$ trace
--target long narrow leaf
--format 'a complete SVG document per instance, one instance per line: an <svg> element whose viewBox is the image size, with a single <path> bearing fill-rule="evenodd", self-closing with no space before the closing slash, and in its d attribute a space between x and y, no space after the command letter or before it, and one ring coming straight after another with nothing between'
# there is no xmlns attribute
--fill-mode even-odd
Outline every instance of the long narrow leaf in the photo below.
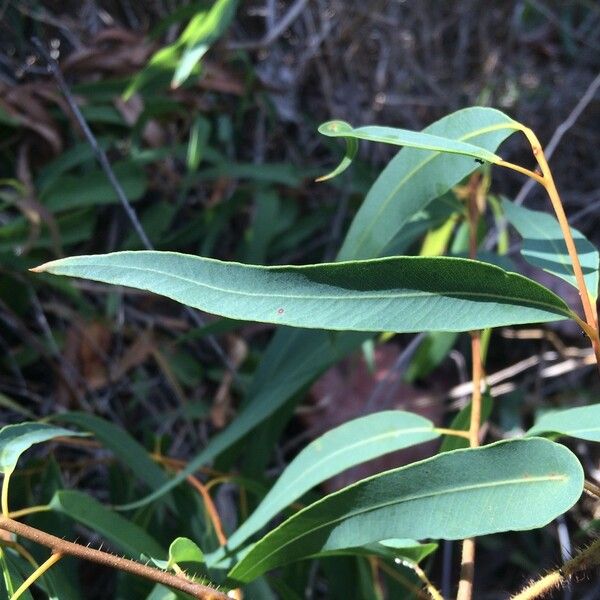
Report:
<svg viewBox="0 0 600 600"><path fill-rule="evenodd" d="M168 252L141 251L64 258L46 264L34 270L95 280L152 291L193 307L225 317L303 327L336 330L411 332L424 331L463 331L523 323L555 321L569 317L570 312L563 300L542 286L524 277L485 263L459 258L437 257L398 257L374 260L304 266L252 266Z"/></svg>
<svg viewBox="0 0 600 600"><path fill-rule="evenodd" d="M566 281L576 288L578 287L564 238L559 223L555 217L545 212L530 210L503 198L502 204L507 218L523 238L521 253L524 259L531 264ZM586 284L590 293L594 298L598 298L599 270L600 257L598 251L578 229L571 228L572 233L583 271Z"/></svg>
<svg viewBox="0 0 600 600"><path fill-rule="evenodd" d="M259 541L231 571L229 577L245 583L278 566L307 557L344 548L360 546L392 537L459 539L511 530L524 530L541 527L571 507L581 495L583 484L583 471L576 457L566 447L538 438L504 441L477 449L456 450L411 465L374 476L328 496L301 511Z"/></svg>
<svg viewBox="0 0 600 600"><path fill-rule="evenodd" d="M255 511L228 540L228 548L234 549L265 525L278 513L318 484L351 467L387 453L435 439L439 436L432 422L422 416L403 411L385 411L355 419L331 430L310 443L289 465Z"/></svg>
<svg viewBox="0 0 600 600"><path fill-rule="evenodd" d="M553 411L543 415L527 433L528 436L535 436L545 434L557 434L596 442L600 442L600 404L578 407L562 410Z"/></svg>
<svg viewBox="0 0 600 600"><path fill-rule="evenodd" d="M492 163L496 163L501 160L499 156L477 145L433 134L383 126L366 126L355 128L343 121L336 120L324 123L319 128L320 133L329 137L343 137L347 143L347 151L342 163L331 173L320 178L320 181L332 178L348 168L357 151L357 140L362 140L378 142L399 146L403 146L417 149L465 155L480 160Z"/></svg>
<svg viewBox="0 0 600 600"><path fill-rule="evenodd" d="M431 201L445 193L480 166L473 157L437 151L428 151L412 148L402 148L382 172L372 187L355 217L338 256L339 260L373 258L381 255L387 246L413 216L428 205ZM501 143L518 129L519 124L500 111L482 107L471 107L452 113L424 129L424 133L475 145L493 153Z"/></svg>

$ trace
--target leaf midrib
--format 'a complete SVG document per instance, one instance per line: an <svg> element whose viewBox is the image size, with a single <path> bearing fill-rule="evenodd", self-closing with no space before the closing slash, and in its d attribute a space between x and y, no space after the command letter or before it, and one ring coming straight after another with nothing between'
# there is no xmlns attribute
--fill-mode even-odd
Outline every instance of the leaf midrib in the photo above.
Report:
<svg viewBox="0 0 600 600"><path fill-rule="evenodd" d="M544 308L554 313L569 317L569 310L563 310L555 305L538 300L483 292L470 292L466 291L454 292L448 291L446 292L414 292L399 294L368 294L331 296L321 294L317 295L303 294L284 294L268 293L269 298L274 298L304 300L357 300L404 299L427 297L438 297L443 296L457 298L463 297L488 298L504 303L514 302L520 306L524 301L530 306ZM85 267L120 269L126 271L139 271L183 281L194 286L203 287L213 291L251 298L264 298L265 294L237 290L230 288L224 288L204 283L179 275L148 267L126 266L97 263L85 263ZM241 264L243 268L250 269L255 268L261 271L260 267L249 267ZM85 276L85 278L94 279L94 277ZM213 314L222 314L218 311Z"/></svg>

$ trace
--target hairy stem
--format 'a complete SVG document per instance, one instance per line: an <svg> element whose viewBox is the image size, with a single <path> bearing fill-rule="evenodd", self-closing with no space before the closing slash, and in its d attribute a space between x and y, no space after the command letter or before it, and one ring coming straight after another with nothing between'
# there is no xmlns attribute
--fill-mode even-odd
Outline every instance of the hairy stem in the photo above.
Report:
<svg viewBox="0 0 600 600"><path fill-rule="evenodd" d="M572 559L568 561L560 568L550 573L527 585L522 591L511 597L511 600L532 600L548 593L566 583L571 577L579 572L592 568L600 564L600 540L597 540L588 547L582 551Z"/></svg>
<svg viewBox="0 0 600 600"><path fill-rule="evenodd" d="M51 549L55 554L68 555L124 571L156 582L166 586L189 594L195 598L206 600L227 600L228 596L220 591L184 578L131 560L75 543L67 541L4 516L0 520L0 528L30 540Z"/></svg>

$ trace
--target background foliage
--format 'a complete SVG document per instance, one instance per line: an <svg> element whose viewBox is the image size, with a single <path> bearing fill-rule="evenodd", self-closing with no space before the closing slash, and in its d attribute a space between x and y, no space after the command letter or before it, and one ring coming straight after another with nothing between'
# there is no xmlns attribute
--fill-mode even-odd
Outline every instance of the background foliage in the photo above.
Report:
<svg viewBox="0 0 600 600"><path fill-rule="evenodd" d="M277 332L288 353L269 345L275 328L201 316L203 324L169 300L95 284L29 274L28 268L62 256L144 248L65 100L30 40L36 35L58 60L71 92L102 147L154 248L256 264L299 264L334 260L363 197L395 149L364 143L352 170L328 183L314 184L342 155L337 141L316 135L318 123L338 117L356 124L378 123L419 130L449 112L470 105L496 106L535 129L543 143L549 143L600 69L600 10L593 2L532 0L489 4L464 0L453 2L307 2L223 2L107 2L59 3L31 1L3 3L0 24L0 153L0 399L3 424L58 414L60 424L93 432L95 441L73 438L70 443L44 444L25 456L12 478L11 506L20 507L51 503L52 511L32 515L29 522L62 537L106 540L116 552L166 558L170 543L179 536L192 537L206 553L218 546L220 532L196 484L179 486L167 501L120 513L108 507L131 503L167 481L164 466L178 472L192 459L214 464L194 480L212 496L225 535L257 505L275 477L312 438L362 413L395 408L415 410L438 424L448 424L466 401L464 357L468 355L468 337L449 333L425 336L413 357L411 335L390 336L363 343L367 336L322 334L307 353L304 333ZM489 437L526 429L547 408L584 404L598 394L589 355L577 328L557 324L545 329L495 331L486 362L494 401ZM380 558L328 558L296 564L255 584L248 597L365 597L408 597L413 572L397 568L380 548ZM543 530L483 539L477 585L481 598L503 597L529 576L555 564L596 524L585 502L565 520ZM573 225L598 246L600 105L596 97L569 127L551 162ZM458 176L445 194L405 228L401 239L376 238L365 256L382 253L384 246L409 254L465 253L467 244ZM153 592L147 582L66 559L52 572L51 583L60 598L146 597ZM494 169L490 215L480 237L506 246L505 260L519 262L517 237L498 226L501 206L522 195L522 177ZM433 453L431 449L394 456L326 483L330 491L366 475ZM457 557L449 542L426 563L435 578L445 584ZM517 163L528 154L517 136L503 145L501 155ZM577 302L574 289L536 270L537 279ZM529 209L545 209L542 192L534 189L525 198ZM597 449L578 444L584 463L597 468ZM583 581L575 597L594 598L594 586ZM26 570L7 555L16 582ZM313 375L338 362L315 383ZM223 362L236 367L231 377Z"/></svg>

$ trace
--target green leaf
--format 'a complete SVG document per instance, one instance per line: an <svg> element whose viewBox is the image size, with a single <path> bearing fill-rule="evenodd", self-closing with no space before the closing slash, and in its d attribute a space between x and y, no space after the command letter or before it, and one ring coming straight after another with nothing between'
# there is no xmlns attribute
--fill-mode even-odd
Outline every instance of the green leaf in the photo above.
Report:
<svg viewBox="0 0 600 600"><path fill-rule="evenodd" d="M122 551L134 558L138 559L143 555L164 556L165 552L158 542L142 528L106 507L90 496L74 490L63 490L55 493L50 503L51 509L66 515L100 534L111 542Z"/></svg>
<svg viewBox="0 0 600 600"><path fill-rule="evenodd" d="M39 443L45 442L57 437L63 437L84 436L88 434L74 432L60 427L53 426L43 423L33 423L27 422L14 425L7 425L0 429L0 472L5 473L12 473L21 455L32 446Z"/></svg>
<svg viewBox="0 0 600 600"><path fill-rule="evenodd" d="M449 428L458 431L469 431L472 405L471 402L459 411L450 424ZM470 442L466 439L461 437L450 435L446 435L443 440L439 452L442 453L468 447ZM486 422L491 413L493 406L493 399L487 391L482 394L481 403L481 422Z"/></svg>
<svg viewBox="0 0 600 600"><path fill-rule="evenodd" d="M583 471L576 457L565 447L540 438L504 441L480 448L453 451L369 478L328 496L299 512L259 541L229 573L230 578L243 582L247 582L276 567L321 553L368 544L393 537L458 539L512 530L525 530L541 527L570 508L581 495L583 484Z"/></svg>
<svg viewBox="0 0 600 600"><path fill-rule="evenodd" d="M428 133L381 126L365 126L354 128L347 122L335 120L323 124L318 128L319 133L329 137L342 137L346 139L347 147L346 154L342 162L333 172L318 179L317 181L322 181L336 176L348 168L357 152L359 139L424 150L429 150L469 156L492 163L498 163L502 159L495 154L479 146L458 140Z"/></svg>
<svg viewBox="0 0 600 600"><path fill-rule="evenodd" d="M41 265L36 271L78 277L152 291L193 307L224 317L310 328L337 330L406 332L431 331L461 331L525 323L553 321L568 318L571 312L563 300L536 282L485 263L460 258L438 257L396 257L364 261L303 266L252 266L169 252L140 251L64 258Z"/></svg>
<svg viewBox="0 0 600 600"><path fill-rule="evenodd" d="M508 200L503 197L502 204L506 217L519 233L523 239L521 254L526 261L535 266L566 281L576 288L578 287L568 252L559 223L555 217L545 212L527 209ZM594 299L598 298L599 270L600 259L598 251L578 229L571 228L572 233L588 290Z"/></svg>
<svg viewBox="0 0 600 600"><path fill-rule="evenodd" d="M227 545L229 549L235 549L253 534L264 526L278 513L318 484L351 467L390 452L439 438L432 422L421 416L403 411L385 411L354 419L329 431L312 442L291 462L254 512L229 539Z"/></svg>
<svg viewBox="0 0 600 600"><path fill-rule="evenodd" d="M41 201L47 209L53 212L58 212L83 207L117 203L119 198L103 171L96 169L81 175L66 174L58 176L54 182L42 194ZM145 192L147 185L146 176L142 168L136 163L132 161L122 161L114 165L114 171L129 201L137 201Z"/></svg>
<svg viewBox="0 0 600 600"><path fill-rule="evenodd" d="M543 415L527 433L527 436L537 436L545 434L557 434L596 442L600 442L600 404L585 406L549 412Z"/></svg>
<svg viewBox="0 0 600 600"><path fill-rule="evenodd" d="M181 41L186 44L186 48L179 62L172 81L172 87L178 87L188 78L197 62L201 59L211 46L225 31L234 17L237 6L237 0L216 0L208 12L203 11L191 20L181 36Z"/></svg>
<svg viewBox="0 0 600 600"><path fill-rule="evenodd" d="M479 167L472 157L436 151L427 151L411 148L403 148L390 162L377 179L355 217L338 256L339 260L376 257L382 254L386 247L412 217ZM481 107L471 107L448 115L424 129L424 133L474 145L493 153L504 140L516 131L520 125L503 113L494 109Z"/></svg>
<svg viewBox="0 0 600 600"><path fill-rule="evenodd" d="M167 568L171 568L175 564L186 562L199 563L204 563L204 555L200 548L197 545L197 544L188 538L182 537L177 537L171 544L169 548L169 556L167 566Z"/></svg>
<svg viewBox="0 0 600 600"><path fill-rule="evenodd" d="M136 477L145 482L152 488L162 485L170 479L163 469L151 459L147 450L120 427L92 414L77 412L69 412L56 415L55 419L78 426L92 433L105 447L109 449L125 464L132 470Z"/></svg>

